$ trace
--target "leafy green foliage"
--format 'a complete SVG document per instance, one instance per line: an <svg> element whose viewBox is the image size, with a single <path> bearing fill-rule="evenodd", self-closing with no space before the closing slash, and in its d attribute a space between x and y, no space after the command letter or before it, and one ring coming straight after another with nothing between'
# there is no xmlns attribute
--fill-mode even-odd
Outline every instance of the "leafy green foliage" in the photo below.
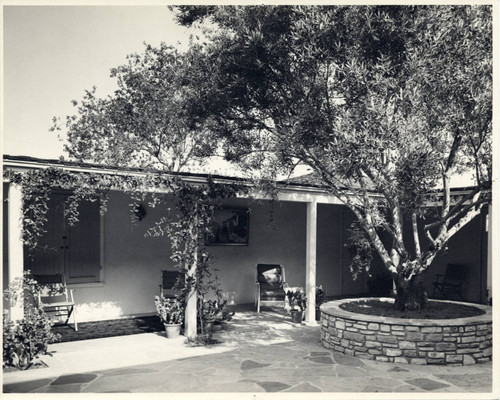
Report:
<svg viewBox="0 0 500 400"><path fill-rule="evenodd" d="M43 236L46 231L48 204L51 195L54 190L62 190L71 193L66 199L65 210L65 216L68 224L73 225L79 221L79 213L78 206L81 201L95 201L100 200L100 211L104 214L107 210L107 193L111 190L121 190L137 198L142 199L152 186L161 191L169 191L173 184L172 178L159 174L150 174L142 176L132 176L91 173L75 173L65 171L61 168L51 168L21 172L9 170L4 171L4 177L14 184L20 185L22 193L23 205L22 230L22 240L28 250L33 250L37 245L39 238ZM160 196L159 194L151 194L151 206L158 204Z"/></svg>
<svg viewBox="0 0 500 400"><path fill-rule="evenodd" d="M321 284L320 286L317 286L315 292L315 300L316 308L319 309L319 306L325 302L326 300L326 292L323 288Z"/></svg>
<svg viewBox="0 0 500 400"><path fill-rule="evenodd" d="M307 303L307 299L305 294L303 288L295 288L293 289L287 290L286 295L288 299L290 310L304 311L306 309Z"/></svg>
<svg viewBox="0 0 500 400"><path fill-rule="evenodd" d="M127 57L127 64L111 69L111 77L117 80L118 88L113 95L106 98L98 98L96 88L87 91L81 101L72 101L77 113L66 117L66 125L62 127L59 119L54 117L52 131L65 131L67 142L65 149L69 156L80 161L91 162L108 165L178 171L201 164L217 151L217 142L211 135L209 118L202 124L196 124L196 110L191 107L190 99L199 95L196 89L197 81L204 76L197 71L204 66L197 63L197 55L202 48L193 45L188 53L181 53L172 47L163 44L158 49L147 45L143 54L132 54Z"/></svg>
<svg viewBox="0 0 500 400"><path fill-rule="evenodd" d="M180 17L189 16L189 21L207 18L220 27L212 31L203 62L211 65L210 71L199 88L198 117L217 122L212 130L226 142L228 158L271 179L304 163L314 171L319 183L353 211L366 237L355 257L359 266L369 267L369 242L403 290L414 277L427 269L452 236L481 211L481 207L490 200L491 173L492 67L492 7L487 5L473 6L278 6L218 7L209 11L190 7L180 9ZM476 183L469 196L452 205L450 197L451 176L471 171ZM421 245L416 232L423 229L431 246ZM440 205L435 210L426 207L430 200ZM405 217L412 225L412 229L403 229ZM435 222L428 222L431 213Z"/></svg>
<svg viewBox="0 0 500 400"><path fill-rule="evenodd" d="M16 367L23 370L29 368L40 354L46 354L48 345L58 340L59 336L52 333L51 328L53 323L50 317L39 307L35 303L38 287L35 280L32 279L29 271L25 271L23 278L16 278L4 292L4 300L15 306L18 302L23 302L24 306L24 318L18 321L13 321L9 316L7 311L4 311L3 318L3 367L10 366Z"/></svg>
<svg viewBox="0 0 500 400"><path fill-rule="evenodd" d="M177 299L169 299L162 296L155 296L154 302L157 313L161 320L165 324L182 324L184 317L184 305Z"/></svg>
<svg viewBox="0 0 500 400"><path fill-rule="evenodd" d="M225 304L221 300L222 295L219 285L216 269L209 253L205 247L206 236L211 232L211 224L214 211L221 206L224 199L234 197L239 192L246 191L243 187L236 185L221 185L209 180L207 187L184 184L180 181L173 191L175 202L176 215L168 219L164 218L156 222L155 226L148 230L147 234L156 237L167 235L170 241L172 250L172 259L175 268L186 272L186 281L179 299L185 304L188 295L194 290L196 294L198 305L198 319L200 323L204 320L203 316L211 313L205 309L219 310L218 315L225 315L222 310ZM215 300L206 299L215 296Z"/></svg>
<svg viewBox="0 0 500 400"><path fill-rule="evenodd" d="M20 321L10 321L4 315L3 324L3 366L11 366L16 367L22 370L29 368L39 356L41 354L47 354L47 349L49 344L57 341L57 337L51 332L52 322L48 316L40 308L34 308L28 312L25 318Z"/></svg>
<svg viewBox="0 0 500 400"><path fill-rule="evenodd" d="M221 293L215 267L210 255L204 246L206 235L209 233L214 210L222 205L224 199L235 197L237 193L248 191L241 185L217 184L210 178L206 184L190 184L175 176L170 176L160 173L151 173L140 175L111 175L99 173L87 173L69 172L58 167L26 172L6 171L4 175L12 182L21 186L23 197L23 217L22 234L23 242L29 250L35 249L39 239L46 231L48 201L53 190L61 189L71 191L71 195L67 197L66 220L70 225L78 222L78 203L83 200L95 201L98 195L105 199L109 190L121 190L130 195L134 201L131 205L131 214L135 213L137 201L147 201L150 207L164 206L168 213L154 224L147 232L147 236L167 236L170 241L174 266L186 273L187 279L179 300L183 308L188 294L193 290L202 303L206 295L215 295L220 301ZM171 215L169 199L173 199L176 211L175 215ZM101 203L101 212L106 212L106 201Z"/></svg>
<svg viewBox="0 0 500 400"><path fill-rule="evenodd" d="M354 280L364 271L369 272L373 259L374 249L369 239L356 222L354 222L351 226L346 246L349 252L351 260L349 267Z"/></svg>
<svg viewBox="0 0 500 400"><path fill-rule="evenodd" d="M216 6L177 6L178 13L176 16L177 21L182 25L190 26L198 20L206 17L212 14L216 10ZM173 9L173 6L169 6L170 9Z"/></svg>
<svg viewBox="0 0 500 400"><path fill-rule="evenodd" d="M227 301L218 299L206 300L199 298L199 306L200 326L205 322L222 322L231 320L235 313L225 310L225 308Z"/></svg>

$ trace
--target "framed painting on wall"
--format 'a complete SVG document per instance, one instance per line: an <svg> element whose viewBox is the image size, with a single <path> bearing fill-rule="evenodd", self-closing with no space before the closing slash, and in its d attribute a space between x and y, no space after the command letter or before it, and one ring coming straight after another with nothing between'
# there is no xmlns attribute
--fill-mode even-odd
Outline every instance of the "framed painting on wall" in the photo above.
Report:
<svg viewBox="0 0 500 400"><path fill-rule="evenodd" d="M249 229L249 210L245 208L224 208L215 210L214 215L212 220L211 231L206 238L206 245L216 246L219 245L240 245L244 246L248 245Z"/></svg>

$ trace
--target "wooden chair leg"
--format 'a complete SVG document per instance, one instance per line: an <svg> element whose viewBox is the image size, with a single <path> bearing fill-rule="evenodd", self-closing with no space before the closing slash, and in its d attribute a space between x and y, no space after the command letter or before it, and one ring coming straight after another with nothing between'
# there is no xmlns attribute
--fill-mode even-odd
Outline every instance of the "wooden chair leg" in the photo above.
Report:
<svg viewBox="0 0 500 400"><path fill-rule="evenodd" d="M66 312L66 319L64 323L64 325L67 325L71 317L72 313L73 310L71 306L65 306ZM61 310L57 312L63 312L65 311L61 309Z"/></svg>
<svg viewBox="0 0 500 400"><path fill-rule="evenodd" d="M73 315L73 319L74 327L75 331L78 331L75 306L67 306L66 309L66 320L64 323L64 325L69 325L68 323L72 315Z"/></svg>
<svg viewBox="0 0 500 400"><path fill-rule="evenodd" d="M260 313L260 285L257 288L257 298L256 296L257 304L257 313Z"/></svg>
<svg viewBox="0 0 500 400"><path fill-rule="evenodd" d="M73 317L75 332L79 331L78 330L77 320L76 315L76 306L73 306Z"/></svg>

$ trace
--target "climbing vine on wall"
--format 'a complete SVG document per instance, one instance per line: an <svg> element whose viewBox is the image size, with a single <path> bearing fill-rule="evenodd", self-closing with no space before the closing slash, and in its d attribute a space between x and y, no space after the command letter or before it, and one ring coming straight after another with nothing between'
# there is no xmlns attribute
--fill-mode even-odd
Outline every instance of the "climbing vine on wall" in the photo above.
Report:
<svg viewBox="0 0 500 400"><path fill-rule="evenodd" d="M31 251L36 248L39 240L46 231L48 204L52 193L57 190L71 191L65 202L65 218L69 225L75 225L79 220L79 212L78 207L81 201L96 201L100 196L100 212L104 214L107 210L107 196L110 190L120 190L132 196L136 196L147 193L148 189L154 188L158 191L169 192L175 184L174 179L160 174L155 174L140 176L114 175L94 173L81 173L65 171L61 168L48 167L50 168L23 172L8 170L4 171L4 178L21 187L23 205L22 210L22 242ZM158 196L154 192L153 197Z"/></svg>
<svg viewBox="0 0 500 400"><path fill-rule="evenodd" d="M163 217L152 227L147 231L148 235L156 237L166 235L170 238L172 249L172 259L176 268L188 272L192 270L192 274L188 273L185 286L183 290L183 296L187 296L192 288L196 288L198 297L203 298L211 291L217 298L221 295L217 279L216 270L213 265L210 254L205 247L205 239L210 230L214 210L220 208L224 199L234 197L240 192L245 192L244 188L239 185L223 185L214 183L210 178L207 185L192 185L182 182L173 188L172 193L175 200L176 214L174 218Z"/></svg>
<svg viewBox="0 0 500 400"><path fill-rule="evenodd" d="M107 210L108 193L112 190L119 190L129 195L133 201L131 212L138 202L147 201L150 207L168 206L167 197L174 200L175 214L168 212L146 231L146 236L167 236L171 243L172 251L172 260L177 268L186 272L193 271L188 276L184 291L188 293L193 287L201 298L211 291L219 297L220 293L215 269L209 253L204 246L205 238L210 229L211 219L216 208L221 207L223 200L248 191L243 185L227 184L219 184L208 178L206 183L194 184L184 181L180 177L157 173L150 173L142 175L130 175L77 172L65 171L61 168L50 167L45 169L22 172L6 170L3 175L12 183L20 185L23 203L22 218L22 240L27 249L31 252L37 247L38 242L46 231L48 204L51 194L56 190L71 191L65 202L65 219L70 226L79 222L78 206L83 201L96 201L100 198L100 211L103 215Z"/></svg>

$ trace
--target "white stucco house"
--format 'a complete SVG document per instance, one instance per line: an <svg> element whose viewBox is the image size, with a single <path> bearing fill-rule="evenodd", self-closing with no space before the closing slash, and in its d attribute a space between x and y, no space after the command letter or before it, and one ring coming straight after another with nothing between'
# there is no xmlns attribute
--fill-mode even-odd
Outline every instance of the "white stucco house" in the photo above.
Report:
<svg viewBox="0 0 500 400"><path fill-rule="evenodd" d="M165 209L145 207L141 220L131 221L128 195L118 191L110 193L106 213L100 216L98 203L86 203L81 206L80 223L70 228L64 221L61 200L67 194L54 192L48 213L47 232L33 260L27 256L20 239L21 230L20 221L22 205L20 188L3 180L3 276L4 288L25 269L31 269L35 273L64 273L69 284L75 291L79 321L94 321L155 314L153 298L158 294L162 271L172 265L170 258L171 250L167 237L145 237L145 230L165 213ZM244 240L234 245L214 245L209 248L215 259L221 287L229 304L254 303L256 264L261 263L276 263L285 267L287 283L291 286L303 286L309 299L306 319L314 322L314 293L316 285L322 285L328 296L365 295L368 291L366 274L354 281L348 267L351 257L345 246L353 215L338 199L323 192L317 185L298 182L284 185L278 195L280 202L274 203L255 192L251 198L237 198L226 201L227 209L249 209L248 231ZM469 302L486 303L491 289L491 210L490 206L452 238L447 255L437 258L425 278L427 289L431 292L435 273L442 273L448 263L466 264L470 267L464 297ZM104 174L142 174L138 171L76 163L16 156L3 156L4 169L25 170L53 167L75 172L98 172ZM206 182L207 175L185 173L181 177L190 182ZM234 182L234 178L214 176L216 182ZM454 195L459 195L468 189L454 189ZM269 224L271 208L273 215L273 225ZM378 273L376 264L371 274Z"/></svg>

